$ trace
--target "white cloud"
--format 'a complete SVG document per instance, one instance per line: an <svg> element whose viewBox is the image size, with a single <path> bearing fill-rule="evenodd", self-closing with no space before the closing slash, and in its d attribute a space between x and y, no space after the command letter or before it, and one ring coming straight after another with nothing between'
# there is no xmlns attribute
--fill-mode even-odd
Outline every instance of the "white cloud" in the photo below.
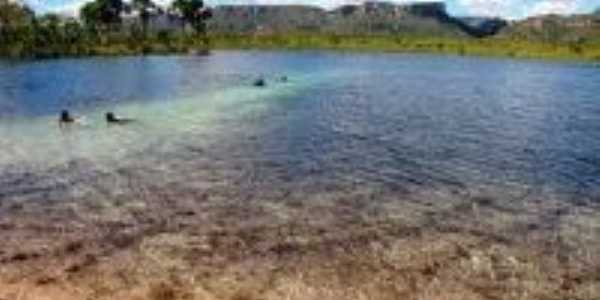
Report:
<svg viewBox="0 0 600 300"><path fill-rule="evenodd" d="M518 17L523 14L524 6L528 5L522 0L458 0L459 4L464 7L467 13L471 15L494 16L505 16Z"/></svg>
<svg viewBox="0 0 600 300"><path fill-rule="evenodd" d="M512 18L520 18L534 15L554 13L557 14L571 14L575 12L580 8L582 0L458 0L458 3L470 14L474 15L497 16L502 16Z"/></svg>
<svg viewBox="0 0 600 300"><path fill-rule="evenodd" d="M530 12L534 15L547 14L573 14L577 9L579 5L579 1L573 0L551 0L547 1L543 1L535 4L532 8Z"/></svg>
<svg viewBox="0 0 600 300"><path fill-rule="evenodd" d="M74 17L79 15L79 12L81 8L86 2L87 1L77 1L79 2L74 2L70 3L60 6L53 10L60 14Z"/></svg>

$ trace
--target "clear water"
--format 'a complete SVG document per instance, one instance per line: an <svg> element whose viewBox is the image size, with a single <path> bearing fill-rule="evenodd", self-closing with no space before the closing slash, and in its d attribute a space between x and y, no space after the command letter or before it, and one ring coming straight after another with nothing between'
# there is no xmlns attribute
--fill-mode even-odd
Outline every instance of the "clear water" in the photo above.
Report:
<svg viewBox="0 0 600 300"><path fill-rule="evenodd" d="M132 185L124 182L135 176L137 184L167 185L191 192L205 190L209 183L219 183L223 188L260 193L261 189L301 188L307 192L324 187L331 189L347 186L374 187L400 191L441 188L461 191L484 185L506 190L518 188L543 191L570 198L584 197L594 199L600 195L600 69L584 64L397 54L351 54L320 52L217 52L208 57L147 57L72 59L12 63L0 61L0 198L55 200L93 195L105 197L132 192ZM83 122L60 131L57 121L58 111L68 109ZM126 126L107 126L102 117L107 110L138 121ZM266 88L252 87L252 81L260 75L268 79ZM283 74L290 79L286 82L277 81Z"/></svg>

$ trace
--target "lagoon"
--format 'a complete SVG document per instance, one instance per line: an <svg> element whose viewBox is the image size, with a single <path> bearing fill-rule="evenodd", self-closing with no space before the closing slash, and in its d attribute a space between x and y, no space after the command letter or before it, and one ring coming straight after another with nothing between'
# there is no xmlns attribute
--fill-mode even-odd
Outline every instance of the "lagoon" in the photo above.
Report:
<svg viewBox="0 0 600 300"><path fill-rule="evenodd" d="M373 185L401 189L424 188L441 185L461 189L484 184L552 191L566 195L596 196L600 185L600 99L597 94L600 71L586 64L397 54L338 54L327 52L224 52L205 57L144 57L68 59L0 64L0 131L2 138L1 171L3 179L27 172L42 174L55 171L56 167L81 162L107 170L117 169L133 163L153 168L160 159L162 168L177 168L178 162L211 157L233 164L249 163L250 172L279 173L277 180L302 181L309 177L320 183ZM65 132L60 131L55 121L62 108L84 117L83 124ZM103 120L105 110L139 120L130 127L107 128ZM264 89L252 87L251 81L263 75L269 84ZM291 78L287 83L278 80L283 74Z"/></svg>
<svg viewBox="0 0 600 300"><path fill-rule="evenodd" d="M597 92L600 70L588 64L428 55L321 52L218 51L207 57L185 56L64 59L0 63L0 298L41 299L356 299L498 299L561 298L598 299L600 253L600 99ZM123 126L108 126L103 119L107 110L137 121ZM60 110L68 109L82 121L60 130L57 121ZM252 86L257 77L265 77L266 87Z"/></svg>

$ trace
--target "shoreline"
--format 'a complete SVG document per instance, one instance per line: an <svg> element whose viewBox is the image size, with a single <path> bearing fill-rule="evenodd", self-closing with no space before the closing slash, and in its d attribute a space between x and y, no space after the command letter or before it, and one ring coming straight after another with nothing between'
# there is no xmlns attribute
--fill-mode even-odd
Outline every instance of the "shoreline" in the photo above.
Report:
<svg viewBox="0 0 600 300"><path fill-rule="evenodd" d="M591 43L580 45L565 43L551 43L495 38L479 39L469 38L420 37L376 35L369 36L310 34L291 34L287 35L211 35L209 50L315 50L385 53L442 54L470 57L486 57L520 59L536 59L552 61L574 61L594 63L600 62L600 44ZM0 58L7 60L71 58L153 55L171 55L192 54L196 52L208 51L204 47L179 40L170 41L166 44L150 40L133 45L127 41L110 42L101 46L92 46L88 45L80 47L76 45L68 47L69 52L32 50L32 53L23 53L15 55L8 55L6 49Z"/></svg>
<svg viewBox="0 0 600 300"><path fill-rule="evenodd" d="M600 61L600 45L593 44L573 49L573 45L557 43L548 43L498 38L481 39L469 38L460 39L454 38L432 37L390 36L354 36L314 35L308 34L295 36L266 35L262 36L220 36L211 38L211 42L216 50L226 49L230 50L243 49L270 50L325 50L342 51L403 53L428 54L445 54L470 57L492 57L518 59L537 59L553 61L578 61L595 63Z"/></svg>

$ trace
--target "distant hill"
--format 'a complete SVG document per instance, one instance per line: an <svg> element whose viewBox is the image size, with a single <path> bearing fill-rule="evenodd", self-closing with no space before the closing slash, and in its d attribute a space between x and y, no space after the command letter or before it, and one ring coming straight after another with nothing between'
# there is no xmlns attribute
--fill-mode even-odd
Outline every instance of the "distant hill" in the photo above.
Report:
<svg viewBox="0 0 600 300"><path fill-rule="evenodd" d="M508 22L505 20L500 18L480 17L460 17L459 20L466 26L476 32L475 35L484 36L490 36L496 34L508 25Z"/></svg>
<svg viewBox="0 0 600 300"><path fill-rule="evenodd" d="M209 31L216 33L237 33L268 34L298 31L355 35L360 34L409 34L452 37L483 36L494 34L507 23L502 20L479 18L475 23L474 19L464 20L448 15L445 4L441 2L406 4L395 4L388 2L366 2L360 5L345 5L329 11L318 7L298 5L228 5L216 6L213 10L213 17L209 24Z"/></svg>
<svg viewBox="0 0 600 300"><path fill-rule="evenodd" d="M325 24L327 20L325 11L318 7L295 5L222 5L213 8L213 16L209 21L209 32L228 33L259 33L282 32L302 30L320 30Z"/></svg>
<svg viewBox="0 0 600 300"><path fill-rule="evenodd" d="M535 16L519 21L509 22L499 18L477 17L457 17L449 15L443 2L422 2L410 4L397 4L389 2L369 1L359 5L346 5L329 10L314 6L292 5L225 5L213 7L214 16L209 24L209 31L215 33L252 34L264 35L297 32L331 33L347 35L392 34L408 34L424 36L455 37L485 37L512 38L533 41L556 42L600 42L600 9L593 13L568 16L551 15Z"/></svg>
<svg viewBox="0 0 600 300"><path fill-rule="evenodd" d="M598 12L594 14L565 16L550 15L531 17L527 19L513 23L500 31L499 37L508 37L525 39L535 41L568 42L587 41L600 42L600 15Z"/></svg>

